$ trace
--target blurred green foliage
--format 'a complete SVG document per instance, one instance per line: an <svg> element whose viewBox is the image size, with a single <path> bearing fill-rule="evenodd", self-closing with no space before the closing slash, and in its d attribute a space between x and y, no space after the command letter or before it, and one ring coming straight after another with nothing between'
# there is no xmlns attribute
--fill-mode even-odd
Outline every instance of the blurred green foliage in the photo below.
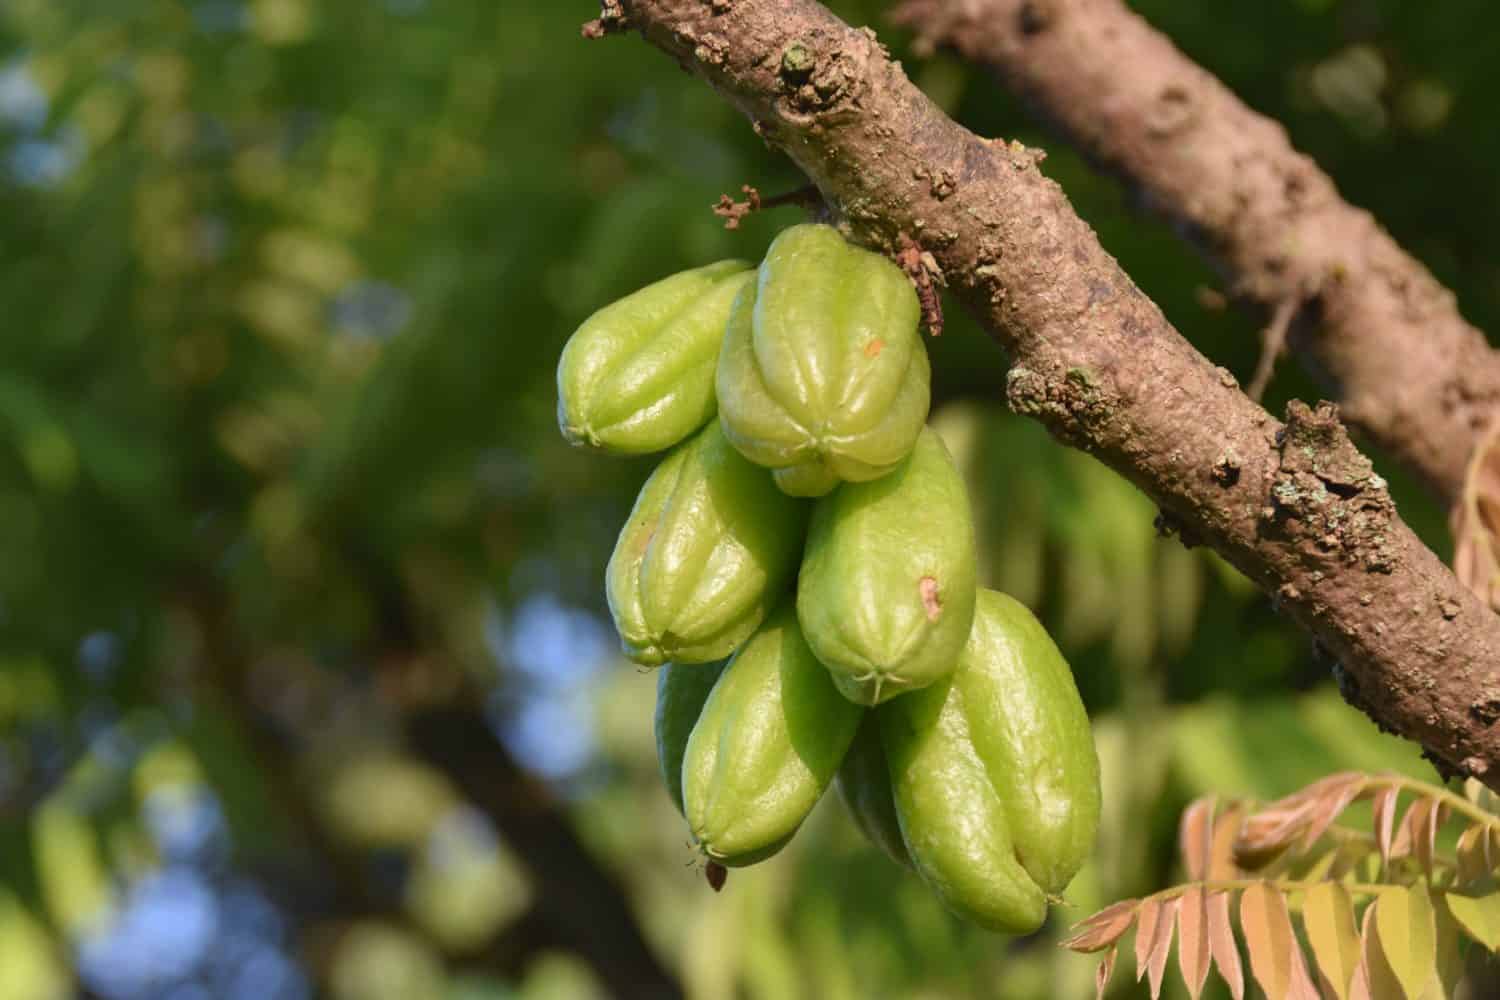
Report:
<svg viewBox="0 0 1500 1000"><path fill-rule="evenodd" d="M773 194L801 183L721 99L634 38L582 41L586 4L450 0L9 0L0 9L0 777L0 999L138 995L102 941L181 949L194 924L180 908L136 926L145 901L206 899L225 926L247 879L280 921L261 936L288 973L257 995L362 997L579 998L610 989L575 938L529 933L535 913L553 931L596 903L589 890L622 892L652 954L694 998L1081 996L1093 966L1050 946L1058 925L1171 877L1176 810L1195 794L1275 796L1339 767L1429 769L1338 700L1306 640L1221 561L1155 537L1152 505L1111 473L999 407L1003 354L952 306L948 331L932 347L942 431L962 460L980 513L984 574L1040 611L1067 649L1092 712L1108 780L1101 851L1042 937L1009 942L960 926L825 803L786 853L710 893L656 775L649 729L653 686L600 642L603 564L650 460L606 460L569 450L555 429L553 367L563 340L591 310L669 272L728 256L755 257L797 210L767 212L728 232L707 206L746 182ZM1493 128L1495 7L1372 0L1283 0L1231 5L1142 0L1133 4L1305 148L1455 291L1472 321L1500 329L1500 132ZM1139 284L1210 357L1244 376L1255 364L1254 319L1201 306L1214 277L1176 238L1034 125L988 79L946 56L913 62L873 1L832 4L845 18L880 28L919 85L974 130L1047 147L1047 167ZM446 769L403 736L413 712L446 695L482 710L504 739ZM535 844L509 842L509 822L553 809L609 880L569 893L539 877ZM506 785L502 807L475 801L490 755L512 755L551 783ZM1406 517L1442 552L1444 515L1385 462ZM235 996L217 952L172 979ZM1273 387L1273 403L1318 392L1287 364ZM188 852L183 816L218 831Z"/></svg>

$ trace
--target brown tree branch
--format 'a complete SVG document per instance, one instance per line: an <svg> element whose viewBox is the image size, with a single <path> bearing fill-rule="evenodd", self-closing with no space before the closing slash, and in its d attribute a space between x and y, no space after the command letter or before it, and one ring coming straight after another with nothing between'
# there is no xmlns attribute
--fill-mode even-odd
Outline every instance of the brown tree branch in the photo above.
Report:
<svg viewBox="0 0 1500 1000"><path fill-rule="evenodd" d="M399 721L401 739L411 753L446 776L467 803L486 815L529 872L538 893L518 943L544 941L568 948L587 961L614 995L677 1000L683 989L652 951L632 911L626 890L577 837L564 802L518 764L493 730L484 711L485 695L473 681L483 669L468 661L433 620L419 592L382 566L382 560L352 540L345 540L345 555L364 568L382 610L371 655L387 678L387 697ZM434 668L442 673L436 684L429 674Z"/></svg>
<svg viewBox="0 0 1500 1000"><path fill-rule="evenodd" d="M1286 301L1308 304L1292 332L1292 345L1339 402L1344 419L1421 477L1450 507L1460 495L1466 460L1500 400L1500 357L1460 314L1451 294L1366 213L1342 201L1331 179L1292 146L1280 124L1257 113L1118 0L905 0L893 17L930 43L944 44L991 70L1094 161L1120 176L1207 253L1225 275L1236 296L1273 315Z"/></svg>
<svg viewBox="0 0 1500 1000"><path fill-rule="evenodd" d="M1257 403L1261 402L1272 377L1276 363L1283 351L1290 326L1302 302L1296 299L1287 299L1276 306L1269 324L1262 333L1262 348L1256 369L1246 390L1247 395Z"/></svg>
<svg viewBox="0 0 1500 1000"><path fill-rule="evenodd" d="M1383 724L1418 742L1446 766L1500 785L1500 682L1493 669L1500 651L1500 619L1478 602L1398 518L1381 479L1349 441L1331 406L1291 405L1284 427L1244 395L1228 372L1211 364L1181 337L1108 255L1056 185L1039 172L1033 150L978 138L947 118L905 76L868 30L853 30L812 0L621 0L632 26L745 112L766 141L784 150L810 176L858 239L894 254L902 232L914 235L946 275L948 287L1013 356L1005 387L1012 409L1039 418L1058 438L1095 454L1151 495L1166 511L1262 586L1341 663L1347 696Z"/></svg>
<svg viewBox="0 0 1500 1000"><path fill-rule="evenodd" d="M420 758L443 772L471 804L491 818L507 843L524 860L539 890L534 916L552 935L585 958L617 997L681 998L681 986L657 960L628 905L625 892L579 840L560 802L518 766L491 730L474 697L465 704L435 705L407 716L404 729L407 743Z"/></svg>
<svg viewBox="0 0 1500 1000"><path fill-rule="evenodd" d="M452 968L514 974L538 951L568 949L587 961L614 995L676 1000L682 989L647 943L620 884L578 840L563 804L517 764L487 725L481 707L484 700L454 668L453 682L436 685L440 692L424 704L394 706L397 734L412 754L445 776L473 808L485 814L527 870L538 892L535 902L516 924L472 951L444 955ZM302 752L261 708L252 684L253 660L234 624L230 597L210 573L192 571L178 601L198 628L202 698L218 706L253 753L281 812L289 820L305 854L297 870L304 877L310 867L328 883L321 913L298 913L299 917L317 916L324 927L375 917L425 936L397 897L373 884L358 848L338 841L328 829L303 778ZM402 591L376 575L371 581L387 612L373 657L401 665L421 658L411 614Z"/></svg>

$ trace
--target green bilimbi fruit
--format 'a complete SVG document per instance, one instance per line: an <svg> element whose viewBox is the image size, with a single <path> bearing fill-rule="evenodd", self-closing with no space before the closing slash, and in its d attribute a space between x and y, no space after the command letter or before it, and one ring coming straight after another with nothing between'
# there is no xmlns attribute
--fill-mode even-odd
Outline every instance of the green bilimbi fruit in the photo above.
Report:
<svg viewBox="0 0 1500 1000"><path fill-rule="evenodd" d="M625 654L642 665L654 666L665 662L702 663L727 657L751 635L788 587L803 544L808 505L779 492L766 471L744 459L726 442L716 421L666 457L646 482L619 537L606 571L606 596Z"/></svg>
<svg viewBox="0 0 1500 1000"><path fill-rule="evenodd" d="M867 713L839 770L836 785L841 798L856 824L869 840L901 865L911 867L911 860L903 841L894 801L886 758L880 739L875 713Z"/></svg>
<svg viewBox="0 0 1500 1000"><path fill-rule="evenodd" d="M583 323L566 344L558 366L558 423L569 442L622 454L645 454L670 448L704 425L715 413L714 376L726 321L735 296L755 276L747 262L728 260L670 276L597 311Z"/></svg>
<svg viewBox="0 0 1500 1000"><path fill-rule="evenodd" d="M871 706L910 690L931 684L952 672L970 631L977 591L975 537L965 486L939 436L925 429L909 457L886 477L867 483L848 483L816 503L796 595L798 615L807 640L847 698Z"/></svg>
<svg viewBox="0 0 1500 1000"><path fill-rule="evenodd" d="M1025 605L1002 593L983 589L979 595L973 630L960 661L955 684L961 691L975 747L994 777L994 787L1005 804L1017 857L1041 889L1052 896L1060 894L1092 853L1100 821L1101 799L1099 765L1089 720L1067 662L1043 626Z"/></svg>
<svg viewBox="0 0 1500 1000"><path fill-rule="evenodd" d="M801 224L784 231L771 245L755 280L740 293L726 327L716 380L721 419L730 442L752 461L775 470L777 485L796 496L822 496L842 481L864 482L885 475L910 452L927 416L930 400L930 366L918 329L920 306L910 281L891 260L849 244L833 227Z"/></svg>
<svg viewBox="0 0 1500 1000"><path fill-rule="evenodd" d="M973 632L952 678L881 707L877 713L903 838L918 871L951 909L989 928L1010 933L1030 933L1044 922L1048 898L1060 894L1092 850L1099 822L1100 798L1098 765L1086 715L1065 661L1040 625L1022 605L995 591L981 593Z"/></svg>
<svg viewBox="0 0 1500 1000"><path fill-rule="evenodd" d="M731 867L752 864L776 853L791 838L834 778L865 711L841 697L802 637L790 604L780 608L733 658L711 692L689 739L682 767L682 788L690 830L710 859Z"/></svg>
<svg viewBox="0 0 1500 1000"><path fill-rule="evenodd" d="M1005 807L994 787L985 762L978 756L960 697L951 697L956 686L951 678L883 705L877 713L890 771L894 802L907 849L919 874L951 910L989 929L1016 934L1030 933L1040 927L1046 916L1048 899L1016 858Z"/></svg>
<svg viewBox="0 0 1500 1000"><path fill-rule="evenodd" d="M659 671L654 726L659 767L668 793L680 813L685 813L682 789L682 766L688 740L714 685L724 670L725 664L680 664L668 663Z"/></svg>

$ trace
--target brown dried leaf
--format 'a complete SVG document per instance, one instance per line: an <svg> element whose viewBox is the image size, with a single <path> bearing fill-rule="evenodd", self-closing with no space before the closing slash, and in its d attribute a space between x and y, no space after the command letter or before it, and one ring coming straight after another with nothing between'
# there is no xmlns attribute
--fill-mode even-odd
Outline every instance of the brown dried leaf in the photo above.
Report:
<svg viewBox="0 0 1500 1000"><path fill-rule="evenodd" d="M1244 981L1242 964L1230 917L1230 892L1219 891L1208 894L1205 901L1207 920L1207 933L1213 961L1229 988L1234 1000L1244 1000Z"/></svg>
<svg viewBox="0 0 1500 1000"><path fill-rule="evenodd" d="M1152 938L1148 960L1148 970L1152 1000L1158 1000L1165 968L1176 923L1176 916L1180 908L1180 898L1174 898L1163 904Z"/></svg>
<svg viewBox="0 0 1500 1000"><path fill-rule="evenodd" d="M1293 986L1293 954L1296 944L1285 900L1281 893L1266 882L1258 882L1243 891L1240 907L1241 924L1250 958L1252 974L1269 998L1287 998Z"/></svg>
<svg viewBox="0 0 1500 1000"><path fill-rule="evenodd" d="M1316 800L1301 798L1270 805L1250 815L1242 827L1238 841L1253 847L1265 846L1267 841L1283 837L1288 830L1299 829L1316 804Z"/></svg>
<svg viewBox="0 0 1500 1000"><path fill-rule="evenodd" d="M1211 835L1210 862L1208 877L1212 880L1236 880L1243 874L1233 857L1233 846L1243 822L1243 808L1238 804L1232 804L1219 813L1214 821Z"/></svg>
<svg viewBox="0 0 1500 1000"><path fill-rule="evenodd" d="M1319 806L1318 799L1296 799L1281 805L1274 805L1253 815L1246 820L1234 844L1234 858L1241 867L1255 869L1263 867L1296 841Z"/></svg>
<svg viewBox="0 0 1500 1000"><path fill-rule="evenodd" d="M1149 898L1141 901L1136 922L1134 950L1137 978L1138 982L1143 978L1147 970L1152 947L1162 912L1162 901Z"/></svg>
<svg viewBox="0 0 1500 1000"><path fill-rule="evenodd" d="M1309 972L1304 954L1294 936L1291 951L1291 979L1288 995L1289 1000L1323 1000Z"/></svg>
<svg viewBox="0 0 1500 1000"><path fill-rule="evenodd" d="M1073 935L1061 942L1061 947L1080 952L1099 951L1115 943L1125 932L1136 918L1139 900L1128 899L1117 902L1094 914L1075 925Z"/></svg>
<svg viewBox="0 0 1500 1000"><path fill-rule="evenodd" d="M1326 800L1341 794L1343 788L1349 785L1355 785L1362 791L1369 777L1361 771L1340 771L1325 776L1273 804L1273 806L1297 803L1308 800Z"/></svg>
<svg viewBox="0 0 1500 1000"><path fill-rule="evenodd" d="M1417 858L1430 878L1433 873L1434 856L1436 849L1436 837L1447 816L1447 805L1439 800L1433 800L1433 807L1428 813L1425 826L1420 832L1421 836L1416 839Z"/></svg>
<svg viewBox="0 0 1500 1000"><path fill-rule="evenodd" d="M1430 876L1432 869L1432 862L1436 833L1442 819L1441 804L1431 798L1419 797L1412 802L1395 833L1390 854L1395 857L1413 856Z"/></svg>
<svg viewBox="0 0 1500 1000"><path fill-rule="evenodd" d="M1096 1000L1103 1000L1114 967L1118 952L1118 948L1110 948L1100 962L1096 970Z"/></svg>
<svg viewBox="0 0 1500 1000"><path fill-rule="evenodd" d="M1317 783L1323 787L1317 797L1318 806L1311 815L1301 841L1302 850L1313 845L1336 819L1362 793L1367 781L1365 775L1355 772L1346 772Z"/></svg>
<svg viewBox="0 0 1500 1000"><path fill-rule="evenodd" d="M1362 962L1357 968L1349 986L1348 1000L1373 1000L1366 967Z"/></svg>
<svg viewBox="0 0 1500 1000"><path fill-rule="evenodd" d="M1205 893L1201 887L1195 886L1186 891L1181 898L1177 916L1178 924L1178 951L1179 967L1191 997L1196 1000L1202 992L1211 966Z"/></svg>
<svg viewBox="0 0 1500 1000"><path fill-rule="evenodd" d="M1412 854L1412 825L1423 821L1423 813L1427 806L1427 800L1419 797L1409 805L1405 813L1395 825L1390 853L1393 858L1402 858Z"/></svg>
<svg viewBox="0 0 1500 1000"><path fill-rule="evenodd" d="M1213 835L1213 818L1217 803L1216 796L1207 796L1196 800L1183 811L1179 823L1179 851L1190 880L1199 881L1206 879L1212 856Z"/></svg>
<svg viewBox="0 0 1500 1000"><path fill-rule="evenodd" d="M1387 786L1380 789L1375 795L1372 808L1372 822L1383 865L1388 864L1392 853L1392 841L1395 810L1399 794L1399 788L1395 786Z"/></svg>

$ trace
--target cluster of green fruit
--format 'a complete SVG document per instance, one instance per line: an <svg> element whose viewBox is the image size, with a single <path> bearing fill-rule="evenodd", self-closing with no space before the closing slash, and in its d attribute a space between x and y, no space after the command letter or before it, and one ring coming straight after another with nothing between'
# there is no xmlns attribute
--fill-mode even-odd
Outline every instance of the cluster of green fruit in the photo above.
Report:
<svg viewBox="0 0 1500 1000"><path fill-rule="evenodd" d="M914 868L951 909L995 930L1034 931L1093 848L1100 808L1098 766L1087 718L1068 666L1044 629L1022 604L977 586L974 529L964 484L939 436L927 428L931 376L914 291L903 271L885 258L849 244L831 227L805 224L782 232L758 268L730 260L669 277L597 312L570 339L559 364L559 422L569 441L635 455L674 447L645 483L606 570L608 602L626 654L640 664L660 666L655 732L665 784L715 872L765 859L783 847L834 780L860 828L895 859Z"/></svg>

